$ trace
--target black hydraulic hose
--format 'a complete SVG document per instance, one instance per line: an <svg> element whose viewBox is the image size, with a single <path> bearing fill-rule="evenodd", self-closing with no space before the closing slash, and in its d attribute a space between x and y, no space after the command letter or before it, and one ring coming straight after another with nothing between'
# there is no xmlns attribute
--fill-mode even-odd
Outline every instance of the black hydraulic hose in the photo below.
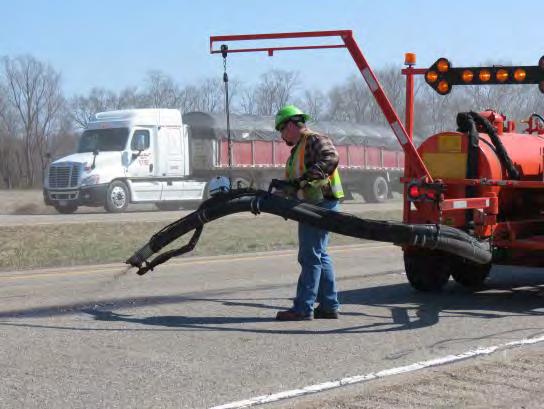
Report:
<svg viewBox="0 0 544 409"><path fill-rule="evenodd" d="M478 134L475 124L480 125L489 136L496 150L497 155L502 166L506 169L509 179L514 180L520 180L520 174L518 170L514 165L505 148L501 140L493 126L488 120L477 113L472 111L468 113L459 113L457 117L457 122L460 132L466 132L471 140L477 140Z"/></svg>
<svg viewBox="0 0 544 409"><path fill-rule="evenodd" d="M404 224L399 222L362 219L347 213L333 211L293 199L287 199L261 190L255 191L247 190L240 193L230 193L211 198L202 204L199 209L169 225L151 237L150 241L125 262L139 269L138 274L143 274L172 257L187 252L181 249L161 254L151 261L147 261L150 257L175 240L188 232L201 229L206 223L231 214L249 211L255 214L263 212L273 214L333 232L353 237L435 250L441 250L480 264L491 263L491 253L486 243L480 242L463 231L448 226L429 224ZM192 245L184 246L190 250L197 242L192 240Z"/></svg>

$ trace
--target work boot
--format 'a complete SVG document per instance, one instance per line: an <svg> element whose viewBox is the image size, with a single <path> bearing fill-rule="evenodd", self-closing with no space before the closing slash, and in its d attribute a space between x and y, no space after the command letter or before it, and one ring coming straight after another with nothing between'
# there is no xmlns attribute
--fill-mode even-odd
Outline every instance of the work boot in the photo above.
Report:
<svg viewBox="0 0 544 409"><path fill-rule="evenodd" d="M314 309L313 317L316 319L338 319L339 315L338 311L325 311L318 307Z"/></svg>
<svg viewBox="0 0 544 409"><path fill-rule="evenodd" d="M297 321L312 320L314 316L310 315L306 315L290 310L286 310L288 311L279 311L276 316L276 320L283 321Z"/></svg>

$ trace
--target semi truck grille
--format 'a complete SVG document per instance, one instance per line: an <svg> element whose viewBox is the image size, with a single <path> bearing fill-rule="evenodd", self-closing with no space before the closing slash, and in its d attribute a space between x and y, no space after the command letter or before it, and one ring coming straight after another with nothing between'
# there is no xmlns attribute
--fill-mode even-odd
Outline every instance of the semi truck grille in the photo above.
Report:
<svg viewBox="0 0 544 409"><path fill-rule="evenodd" d="M66 188L77 187L79 181L80 171L80 164L61 164L59 165L52 165L49 170L49 188Z"/></svg>

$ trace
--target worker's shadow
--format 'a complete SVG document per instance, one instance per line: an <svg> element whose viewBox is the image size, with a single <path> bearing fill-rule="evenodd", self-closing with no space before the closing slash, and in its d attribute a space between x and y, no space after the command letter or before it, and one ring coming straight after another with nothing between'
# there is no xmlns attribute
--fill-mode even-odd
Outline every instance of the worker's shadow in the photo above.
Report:
<svg viewBox="0 0 544 409"><path fill-rule="evenodd" d="M469 291L451 282L445 290L440 293L418 293L406 283L395 284L345 291L340 293L340 298L345 310L352 311L343 313L344 319L333 322L337 325L296 324L288 328L281 324L281 330L271 325L274 320L273 313L268 317L245 316L213 317L162 316L141 317L119 314L112 311L89 309L83 311L100 321L116 321L171 328L237 332L301 334L360 333L370 333L409 330L428 327L436 324L441 320L458 317L484 319L498 319L515 316L523 316L544 315L544 270L518 271L514 274L506 268L497 268L484 288L476 292ZM267 304L253 299L224 299L205 298L197 300L219 304L229 307L248 307L258 309L278 310L278 305ZM354 312L360 309L349 306L379 307L378 313ZM259 323L267 323L260 327ZM193 299L185 301L197 301Z"/></svg>

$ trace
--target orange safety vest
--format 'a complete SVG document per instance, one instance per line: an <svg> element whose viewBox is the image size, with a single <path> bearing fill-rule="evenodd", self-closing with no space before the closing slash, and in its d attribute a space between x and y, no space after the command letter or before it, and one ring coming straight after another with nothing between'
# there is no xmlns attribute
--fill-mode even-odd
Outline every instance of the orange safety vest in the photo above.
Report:
<svg viewBox="0 0 544 409"><path fill-rule="evenodd" d="M333 173L325 179L312 181L302 189L302 197L298 197L312 203L320 203L323 199L322 187L329 183L330 185L333 198L340 199L344 197L341 181L338 169L335 169ZM307 141L307 135L302 135L295 149L291 154L287 162L285 175L287 179L291 181L301 177L306 172L306 168L304 160Z"/></svg>

